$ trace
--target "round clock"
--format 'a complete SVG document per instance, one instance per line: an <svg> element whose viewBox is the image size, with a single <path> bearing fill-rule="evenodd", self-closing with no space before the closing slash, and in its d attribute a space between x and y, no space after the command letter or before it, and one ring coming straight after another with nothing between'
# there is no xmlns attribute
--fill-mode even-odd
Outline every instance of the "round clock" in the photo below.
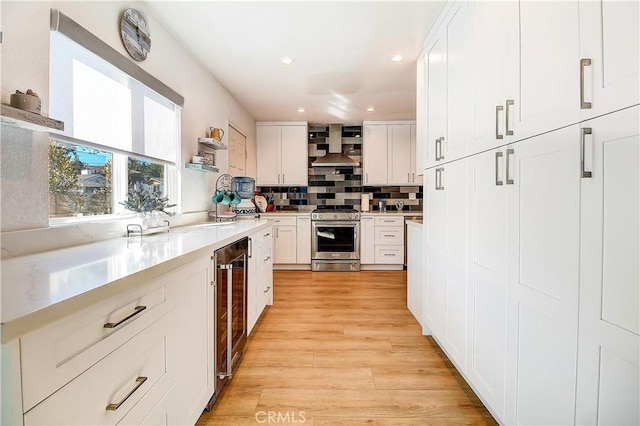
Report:
<svg viewBox="0 0 640 426"><path fill-rule="evenodd" d="M123 44L128 53L135 61L144 61L150 51L151 43L150 33L145 19L136 9L128 8L123 13L120 22L120 33Z"/></svg>

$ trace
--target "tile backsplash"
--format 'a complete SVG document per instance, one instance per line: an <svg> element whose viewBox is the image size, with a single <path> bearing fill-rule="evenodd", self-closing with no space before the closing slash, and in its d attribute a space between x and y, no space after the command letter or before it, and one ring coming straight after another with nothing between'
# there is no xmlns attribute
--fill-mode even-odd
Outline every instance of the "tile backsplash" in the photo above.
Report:
<svg viewBox="0 0 640 426"><path fill-rule="evenodd" d="M342 153L361 163L358 167L338 166L329 166L315 167L311 165L316 159L324 156L328 150L328 127L309 125L309 154L308 161L309 179L307 187L261 187L257 188L263 195L273 197L277 210L289 210L310 211L320 206L339 206L361 210L361 196L364 192L369 194L370 211L378 211L378 201L382 199L386 200L388 209L395 208L395 201L403 201L405 211L422 211L423 190L422 186L362 186L362 142L360 126L347 126L343 127L342 148Z"/></svg>

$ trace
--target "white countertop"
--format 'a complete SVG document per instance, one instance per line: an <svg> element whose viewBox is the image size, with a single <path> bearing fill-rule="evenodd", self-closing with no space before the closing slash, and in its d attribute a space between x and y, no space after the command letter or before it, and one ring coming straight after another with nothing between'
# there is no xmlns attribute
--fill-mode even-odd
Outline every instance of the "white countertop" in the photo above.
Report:
<svg viewBox="0 0 640 426"><path fill-rule="evenodd" d="M124 237L47 252L8 259L1 262L1 307L2 341L6 342L23 333L100 300L123 291L205 254L269 226L270 222L263 220L242 220L226 224L207 223L173 229L167 233L128 238Z"/></svg>

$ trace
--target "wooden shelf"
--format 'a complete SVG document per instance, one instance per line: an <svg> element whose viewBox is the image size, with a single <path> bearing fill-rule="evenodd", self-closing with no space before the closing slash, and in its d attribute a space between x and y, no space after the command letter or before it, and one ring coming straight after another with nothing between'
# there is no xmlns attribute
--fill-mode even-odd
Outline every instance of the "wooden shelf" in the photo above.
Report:
<svg viewBox="0 0 640 426"><path fill-rule="evenodd" d="M196 163L186 163L185 166L187 169L205 172L219 172L219 170L217 167L213 166Z"/></svg>
<svg viewBox="0 0 640 426"><path fill-rule="evenodd" d="M223 144L215 139L211 138L198 138L198 143L199 143L209 148L216 150L226 150L229 148Z"/></svg>
<svg viewBox="0 0 640 426"><path fill-rule="evenodd" d="M0 119L2 124L40 132L47 132L51 130L55 130L64 131L64 122L46 117L27 111L26 111L3 104L1 106L1 114Z"/></svg>

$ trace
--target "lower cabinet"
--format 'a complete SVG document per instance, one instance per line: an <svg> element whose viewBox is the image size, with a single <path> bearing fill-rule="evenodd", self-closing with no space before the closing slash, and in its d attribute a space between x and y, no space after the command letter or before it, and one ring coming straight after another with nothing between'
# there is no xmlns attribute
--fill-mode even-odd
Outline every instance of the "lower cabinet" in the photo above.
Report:
<svg viewBox="0 0 640 426"><path fill-rule="evenodd" d="M297 221L295 215L289 215L285 217L275 217L272 219L273 223L274 236L273 247L275 264L293 264L297 263Z"/></svg>
<svg viewBox="0 0 640 426"><path fill-rule="evenodd" d="M361 260L361 264L366 265L404 265L405 244L404 237L404 216L400 215L365 215L361 216L361 237L360 242Z"/></svg>
<svg viewBox="0 0 640 426"><path fill-rule="evenodd" d="M311 264L311 219L309 214L304 216L297 216L296 221L296 253L297 251L296 263L301 264Z"/></svg>
<svg viewBox="0 0 640 426"><path fill-rule="evenodd" d="M247 298L247 315L248 325L247 332L249 335L265 307L273 304L273 273L272 240L273 229L269 228L250 235L250 247Z"/></svg>
<svg viewBox="0 0 640 426"><path fill-rule="evenodd" d="M433 336L497 419L506 424L640 424L640 314L640 230L640 108L635 107L436 167L425 172L424 275L426 282L425 321Z"/></svg>

